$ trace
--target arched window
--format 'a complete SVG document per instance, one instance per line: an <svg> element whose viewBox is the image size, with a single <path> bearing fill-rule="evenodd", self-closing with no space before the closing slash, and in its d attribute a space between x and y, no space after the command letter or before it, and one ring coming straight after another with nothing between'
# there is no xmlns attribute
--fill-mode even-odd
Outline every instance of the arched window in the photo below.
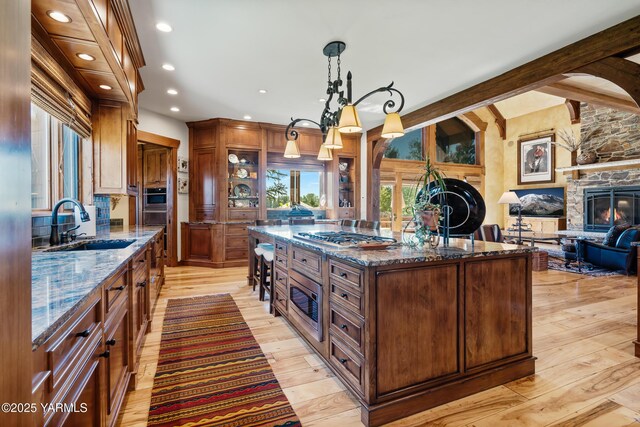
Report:
<svg viewBox="0 0 640 427"><path fill-rule="evenodd" d="M390 143L384 154L384 158L392 159L411 160L415 160L420 161L424 160L423 129L416 129L405 134L404 136L393 139Z"/></svg>
<svg viewBox="0 0 640 427"><path fill-rule="evenodd" d="M476 165L476 132L458 118L454 117L443 121L436 124L436 161L443 163L452 163L470 165Z"/></svg>

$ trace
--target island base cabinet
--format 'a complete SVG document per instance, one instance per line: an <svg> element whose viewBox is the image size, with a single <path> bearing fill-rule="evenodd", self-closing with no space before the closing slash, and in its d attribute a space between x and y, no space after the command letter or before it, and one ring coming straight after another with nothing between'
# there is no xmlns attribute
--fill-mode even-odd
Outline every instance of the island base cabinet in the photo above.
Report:
<svg viewBox="0 0 640 427"><path fill-rule="evenodd" d="M107 327L105 344L110 356L105 360L106 368L106 389L108 394L107 399L107 421L106 425L110 427L114 426L117 420L119 410L124 399L130 378L129 359L129 311L127 305L123 305L119 311L114 317L112 325Z"/></svg>

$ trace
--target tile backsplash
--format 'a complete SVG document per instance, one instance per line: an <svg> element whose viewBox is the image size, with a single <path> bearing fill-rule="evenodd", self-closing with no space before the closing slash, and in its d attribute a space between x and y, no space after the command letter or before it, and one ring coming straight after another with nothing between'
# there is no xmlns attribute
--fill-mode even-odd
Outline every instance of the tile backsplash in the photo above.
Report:
<svg viewBox="0 0 640 427"><path fill-rule="evenodd" d="M32 247L48 246L51 229L51 214L39 216L32 216ZM110 228L110 197L107 195L94 195L94 204L96 207L97 216L96 221L96 234L99 236L108 232ZM59 231L63 232L75 226L75 222L73 214L69 213L60 213L58 216Z"/></svg>

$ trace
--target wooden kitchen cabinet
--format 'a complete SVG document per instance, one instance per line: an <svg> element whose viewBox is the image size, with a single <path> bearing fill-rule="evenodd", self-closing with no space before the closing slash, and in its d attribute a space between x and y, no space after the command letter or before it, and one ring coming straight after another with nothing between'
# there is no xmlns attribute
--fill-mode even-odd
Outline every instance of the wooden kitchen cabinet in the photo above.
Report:
<svg viewBox="0 0 640 427"><path fill-rule="evenodd" d="M213 220L217 218L216 201L216 191L217 187L216 168L216 148L198 148L191 151L191 168L190 205L190 210L195 221L202 221Z"/></svg>
<svg viewBox="0 0 640 427"><path fill-rule="evenodd" d="M130 325L132 348L130 358L132 377L130 384L130 389L134 389L138 378L137 373L139 362L139 358L147 329L150 311L149 284L150 260L149 252L146 247L142 252L135 256L131 262L131 277L129 297Z"/></svg>
<svg viewBox="0 0 640 427"><path fill-rule="evenodd" d="M243 266L247 264L248 231L247 227L250 223L194 223L182 222L181 227L182 245L182 262L186 265L218 268Z"/></svg>
<svg viewBox="0 0 640 427"><path fill-rule="evenodd" d="M138 196L140 184L138 181L137 166L137 128L135 122L132 120L127 120L127 134L126 149L127 149L126 162L127 195Z"/></svg>
<svg viewBox="0 0 640 427"><path fill-rule="evenodd" d="M94 119L93 128L94 160L94 194L127 194L127 120L129 113L129 108L127 104L113 101L99 101L93 114Z"/></svg>
<svg viewBox="0 0 640 427"><path fill-rule="evenodd" d="M153 149L151 150L144 150L144 158L145 180L144 184L145 188L164 188L167 184L167 149Z"/></svg>
<svg viewBox="0 0 640 427"><path fill-rule="evenodd" d="M105 343L106 349L109 353L109 357L105 359L106 368L105 385L107 396L106 404L107 420L107 426L112 427L116 423L119 410L123 402L130 378L129 329L129 315L128 302L121 304L119 309L106 324L105 337Z"/></svg>

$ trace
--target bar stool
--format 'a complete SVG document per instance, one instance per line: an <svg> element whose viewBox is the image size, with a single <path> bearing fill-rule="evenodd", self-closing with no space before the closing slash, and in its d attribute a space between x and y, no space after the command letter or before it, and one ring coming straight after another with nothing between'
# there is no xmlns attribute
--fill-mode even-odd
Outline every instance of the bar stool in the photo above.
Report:
<svg viewBox="0 0 640 427"><path fill-rule="evenodd" d="M357 222L356 220L350 219L342 219L340 223L341 226L344 227L355 227Z"/></svg>
<svg viewBox="0 0 640 427"><path fill-rule="evenodd" d="M269 251L265 250L261 257L260 268L260 277L259 300L264 302L266 293L269 293L269 312L272 313L273 297L272 299L273 291L273 264L274 254L273 250Z"/></svg>
<svg viewBox="0 0 640 427"><path fill-rule="evenodd" d="M262 276L270 274L270 268L263 269L263 263L264 253L271 253L270 259L273 260L273 254L274 248L273 244L267 243L259 243L254 250L254 257L255 257L253 277L253 290L254 292L257 286L260 290L262 281L268 278ZM262 297L259 299L262 300Z"/></svg>

